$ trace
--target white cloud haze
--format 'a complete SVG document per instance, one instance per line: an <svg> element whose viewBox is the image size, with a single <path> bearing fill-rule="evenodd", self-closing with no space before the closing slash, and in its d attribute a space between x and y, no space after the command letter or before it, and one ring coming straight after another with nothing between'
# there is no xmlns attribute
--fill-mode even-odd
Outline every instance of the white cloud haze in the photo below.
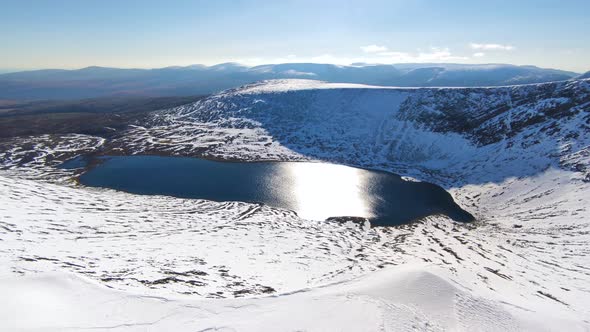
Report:
<svg viewBox="0 0 590 332"><path fill-rule="evenodd" d="M515 47L511 45L494 44L488 43L490 44L478 43L472 43L471 42L470 47L475 50L495 50L506 51L510 51L515 49Z"/></svg>
<svg viewBox="0 0 590 332"><path fill-rule="evenodd" d="M384 52L388 50L388 48L384 46L380 46L376 45L372 44L374 45L362 46L359 48L365 53L375 53Z"/></svg>
<svg viewBox="0 0 590 332"><path fill-rule="evenodd" d="M411 52L389 51L386 46L370 45L359 48L366 54L355 56L342 56L331 54L325 54L314 56L302 56L290 55L285 57L269 58L232 59L230 60L249 65L254 65L284 63L302 63L306 62L317 63L327 63L339 65L349 65L355 63L390 64L399 63L412 63L443 62L462 61L471 59L469 57L456 55L451 52L449 48L432 47L425 51L419 50L415 52Z"/></svg>

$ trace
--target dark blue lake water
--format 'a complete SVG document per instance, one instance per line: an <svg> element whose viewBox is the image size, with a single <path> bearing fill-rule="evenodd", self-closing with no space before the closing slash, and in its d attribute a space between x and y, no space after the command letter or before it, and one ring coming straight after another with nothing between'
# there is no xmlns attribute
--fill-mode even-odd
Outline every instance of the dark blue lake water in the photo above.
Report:
<svg viewBox="0 0 590 332"><path fill-rule="evenodd" d="M192 158L148 156L114 156L101 158L102 162L82 175L79 180L84 186L105 187L137 194L164 195L186 198L197 198L218 201L260 202L270 206L293 210L300 216L307 219L322 220L330 217L353 216L369 218L374 226L387 226L404 224L429 215L444 214L458 221L467 222L474 218L459 207L445 190L430 183L405 181L395 174L324 163L294 162L223 162ZM79 167L81 160L65 162L64 167Z"/></svg>

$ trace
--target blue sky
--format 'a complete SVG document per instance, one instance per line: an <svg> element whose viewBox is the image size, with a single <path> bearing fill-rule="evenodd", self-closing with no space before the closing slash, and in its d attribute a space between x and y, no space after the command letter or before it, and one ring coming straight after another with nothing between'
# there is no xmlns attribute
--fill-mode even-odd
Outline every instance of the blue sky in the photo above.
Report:
<svg viewBox="0 0 590 332"><path fill-rule="evenodd" d="M508 63L535 65L581 72L590 70L590 0L490 0L486 1L448 0L366 0L362 1L302 0L263 1L259 0L176 1L46 0L0 0L0 69L77 68L91 65L147 68L201 63L210 64L233 61L250 65L285 62L315 62L345 64L356 62L396 63L403 62Z"/></svg>

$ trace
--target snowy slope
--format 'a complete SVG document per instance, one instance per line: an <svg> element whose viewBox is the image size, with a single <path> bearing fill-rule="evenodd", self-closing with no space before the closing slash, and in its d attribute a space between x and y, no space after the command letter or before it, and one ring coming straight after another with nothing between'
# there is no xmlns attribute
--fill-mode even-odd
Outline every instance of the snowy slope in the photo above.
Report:
<svg viewBox="0 0 590 332"><path fill-rule="evenodd" d="M155 113L150 122L137 125L110 142L83 136L21 138L11 142L12 150L0 152L4 172L0 173L0 232L1 288L6 304L0 320L10 322L4 327L80 328L113 327L123 330L141 330L147 327L163 330L466 330L590 330L590 211L590 181L590 82L584 80L513 87L458 89L403 89L327 83L303 80L270 81L229 90L196 103ZM102 153L171 154L246 160L323 160L382 169L442 185L479 220L471 225L457 224L441 216L398 228L372 228L361 224L305 220L288 211L243 203L223 203L152 196L137 196L118 192L47 183L38 179L40 173L63 179L63 173L52 171L61 154L74 155L76 150L101 149ZM58 307L37 302L38 310L55 314L30 317L28 288L52 305L60 298ZM121 304L120 311L101 305L106 302ZM74 307L81 315L62 316Z"/></svg>
<svg viewBox="0 0 590 332"><path fill-rule="evenodd" d="M29 276L18 279L2 280L0 290L5 296L5 308L0 314L0 318L7 330L20 328L31 329L40 328L46 331L69 330L182 331L430 331L516 331L520 330L543 331L565 329L569 331L582 330L583 326L576 326L565 320L546 315L542 322L531 312L512 313L499 303L482 298L450 281L443 270L431 267L415 266L388 269L357 280L292 294L254 299L234 299L207 301L192 298L170 299L122 293L105 288L89 280L73 275L55 273L42 276Z"/></svg>

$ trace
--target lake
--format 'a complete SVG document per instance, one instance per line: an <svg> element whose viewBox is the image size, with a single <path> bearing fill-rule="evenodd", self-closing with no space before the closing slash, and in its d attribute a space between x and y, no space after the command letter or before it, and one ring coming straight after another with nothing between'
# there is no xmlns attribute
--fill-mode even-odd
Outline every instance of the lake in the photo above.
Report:
<svg viewBox="0 0 590 332"><path fill-rule="evenodd" d="M237 201L262 203L269 206L288 209L296 212L300 217L315 220L324 220L330 217L352 216L369 218L373 226L391 226L409 223L423 217L438 214L444 214L457 221L466 222L473 220L472 216L458 206L443 188L430 183L405 181L395 174L326 163L298 162L223 162L195 158L148 156L103 156L98 164L80 176L80 182L86 186L110 188L136 194L163 195L185 198L194 198L218 201ZM63 167L79 167L82 163L80 158L64 163Z"/></svg>

